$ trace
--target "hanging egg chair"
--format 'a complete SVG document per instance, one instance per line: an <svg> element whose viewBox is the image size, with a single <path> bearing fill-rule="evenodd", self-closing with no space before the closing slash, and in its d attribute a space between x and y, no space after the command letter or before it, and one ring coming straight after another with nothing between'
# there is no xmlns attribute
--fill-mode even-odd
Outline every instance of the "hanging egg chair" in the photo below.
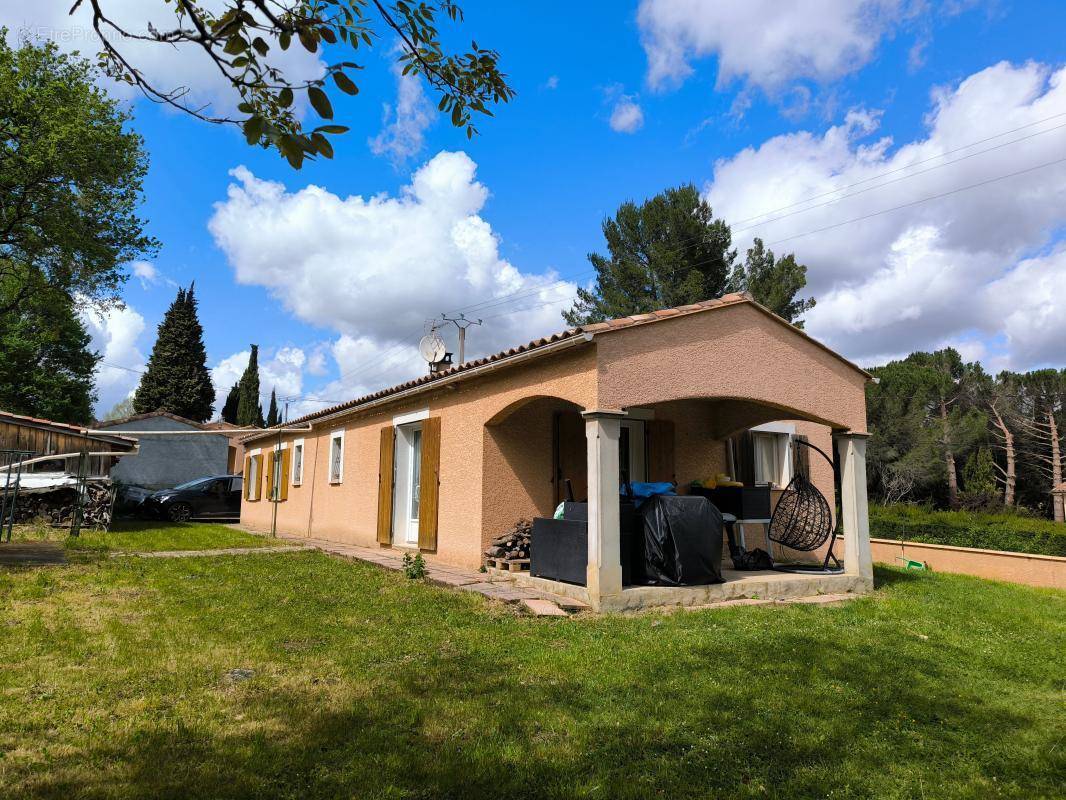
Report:
<svg viewBox="0 0 1066 800"><path fill-rule="evenodd" d="M800 572L839 573L843 571L843 565L833 552L835 529L831 507L825 496L817 489L806 475L797 472L785 488L774 510L767 531L767 539L795 551L810 552L817 550L830 540L830 544L822 564L775 564L773 569L789 572ZM793 443L804 446L819 453L833 467L833 460L821 449L801 439L793 439ZM830 568L830 561L834 562L834 566Z"/></svg>

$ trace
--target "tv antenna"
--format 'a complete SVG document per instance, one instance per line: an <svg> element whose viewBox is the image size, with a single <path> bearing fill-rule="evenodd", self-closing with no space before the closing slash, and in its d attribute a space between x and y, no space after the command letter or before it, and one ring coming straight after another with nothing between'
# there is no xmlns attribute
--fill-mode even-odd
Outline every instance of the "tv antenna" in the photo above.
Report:
<svg viewBox="0 0 1066 800"><path fill-rule="evenodd" d="M466 331L468 327L475 325L482 325L483 321L480 319L474 320L466 318L464 314L459 314L458 317L450 317L442 313L441 318L441 323L450 323L455 325L458 330L458 345L459 365L465 363L465 349ZM436 330L436 326L434 326L434 334Z"/></svg>

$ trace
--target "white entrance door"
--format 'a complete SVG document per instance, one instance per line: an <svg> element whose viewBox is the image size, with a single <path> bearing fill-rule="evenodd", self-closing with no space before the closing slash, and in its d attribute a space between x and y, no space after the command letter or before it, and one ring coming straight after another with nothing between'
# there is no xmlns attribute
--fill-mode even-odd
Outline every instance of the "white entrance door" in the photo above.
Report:
<svg viewBox="0 0 1066 800"><path fill-rule="evenodd" d="M420 423L398 426L395 439L394 478L394 489L393 506L394 510L393 539L394 546L417 547L419 520L419 492L421 472L421 450L422 432Z"/></svg>

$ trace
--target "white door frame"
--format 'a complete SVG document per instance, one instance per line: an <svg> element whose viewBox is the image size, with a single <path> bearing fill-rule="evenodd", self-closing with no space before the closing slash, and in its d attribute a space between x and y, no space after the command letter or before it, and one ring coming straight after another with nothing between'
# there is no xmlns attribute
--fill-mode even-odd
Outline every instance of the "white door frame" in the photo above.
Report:
<svg viewBox="0 0 1066 800"><path fill-rule="evenodd" d="M419 421L396 426L394 461L393 502L393 529L392 544L397 547L414 548L418 547L418 517L412 514L413 508L418 499L421 455L421 435L422 425Z"/></svg>

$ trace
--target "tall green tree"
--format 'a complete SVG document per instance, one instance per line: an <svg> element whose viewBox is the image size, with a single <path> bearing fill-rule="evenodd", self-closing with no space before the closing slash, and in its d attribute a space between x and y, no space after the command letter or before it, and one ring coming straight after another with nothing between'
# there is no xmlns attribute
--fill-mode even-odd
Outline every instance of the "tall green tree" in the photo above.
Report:
<svg viewBox="0 0 1066 800"><path fill-rule="evenodd" d="M880 380L867 387L867 416L872 435L868 450L869 468L868 476L875 494L890 500L917 499L940 500L952 508L960 506L958 463L987 438L987 415L979 405L975 388L981 374L979 365L964 362L956 350L948 348L934 353L918 352L870 371Z"/></svg>
<svg viewBox="0 0 1066 800"><path fill-rule="evenodd" d="M86 424L92 421L92 408L95 401L94 372L100 356L90 349L90 338L71 298L63 293L40 286L22 299L14 309L0 315L0 408L17 413L69 423ZM0 282L0 298L8 293Z"/></svg>
<svg viewBox="0 0 1066 800"><path fill-rule="evenodd" d="M272 388L268 412L265 422L266 427L272 427L276 425L280 422L278 407L275 390Z"/></svg>
<svg viewBox="0 0 1066 800"><path fill-rule="evenodd" d="M234 383L227 395L221 414L221 417L223 421L233 424L237 423L240 394L239 383Z"/></svg>
<svg viewBox="0 0 1066 800"><path fill-rule="evenodd" d="M602 230L607 243L608 255L590 253L588 258L596 271L596 285L591 291L579 287L576 304L562 315L570 325L579 325L691 303L721 295L729 289L736 252L731 249L732 242L730 228L723 221L715 218L711 209L694 185L690 184L664 191L639 205L632 201L623 202L614 216L603 221Z"/></svg>
<svg viewBox="0 0 1066 800"><path fill-rule="evenodd" d="M780 258L775 258L773 251L766 248L762 240L756 237L752 247L748 249L745 260L735 268L732 280L733 288L750 293L754 299L784 319L799 327L803 327L802 315L816 305L814 298L798 298L799 293L805 288L807 267L796 262L794 254L788 254Z"/></svg>
<svg viewBox="0 0 1066 800"><path fill-rule="evenodd" d="M631 201L622 204L613 218L604 219L602 227L609 254L591 253L588 257L596 272L596 285L590 290L579 288L574 306L562 314L570 325L581 325L710 299L731 291L749 291L755 299L790 321L801 325L799 316L815 304L813 300L796 298L806 283L806 267L797 263L791 254L778 259L757 239L743 263L738 263L729 226L715 215L694 185L690 184L664 191L639 205Z"/></svg>
<svg viewBox="0 0 1066 800"><path fill-rule="evenodd" d="M81 301L114 302L125 276L120 265L153 254L158 244L144 233L144 222L136 215L148 162L140 136L128 130L129 114L97 86L98 70L86 59L60 53L53 43L8 45L6 29L0 29L0 282L4 289L0 304L0 316L18 310L31 292L53 291Z"/></svg>
<svg viewBox="0 0 1066 800"><path fill-rule="evenodd" d="M455 0L297 0L220 0L142 1L144 25L140 28L108 15L123 4L114 0L77 0L70 10L87 9L102 46L101 58L110 74L140 88L152 101L167 104L207 122L241 124L248 143L276 148L298 169L304 158L332 157L333 149L326 135L346 132L348 128L332 123L334 112L326 91L333 87L346 95L358 95L361 70L380 61L366 53L379 42L387 42L406 77L423 80L438 97L437 108L471 137L477 132L472 115L492 115L488 105L510 101L515 93L498 67L499 53L473 43L467 52L451 51L438 29L442 22L456 26L463 21L463 12ZM219 116L189 96L175 77L175 85L157 84L138 67L153 45L182 52L193 71L202 63L233 89L239 101L236 117ZM291 47L355 60L339 60L327 65L323 75L310 80L288 73L283 52ZM297 99L305 98L324 124L304 129Z"/></svg>
<svg viewBox="0 0 1066 800"><path fill-rule="evenodd" d="M260 380L258 366L258 346L253 343L250 347L249 363L239 382L239 399L237 415L237 424L243 427L254 426L263 427L265 422L260 401Z"/></svg>
<svg viewBox="0 0 1066 800"><path fill-rule="evenodd" d="M207 421L211 417L215 392L206 363L206 351L203 341L203 330L198 318L194 286L180 290L158 327L157 339L149 358L146 370L134 396L134 408L138 414L162 410L199 422Z"/></svg>

